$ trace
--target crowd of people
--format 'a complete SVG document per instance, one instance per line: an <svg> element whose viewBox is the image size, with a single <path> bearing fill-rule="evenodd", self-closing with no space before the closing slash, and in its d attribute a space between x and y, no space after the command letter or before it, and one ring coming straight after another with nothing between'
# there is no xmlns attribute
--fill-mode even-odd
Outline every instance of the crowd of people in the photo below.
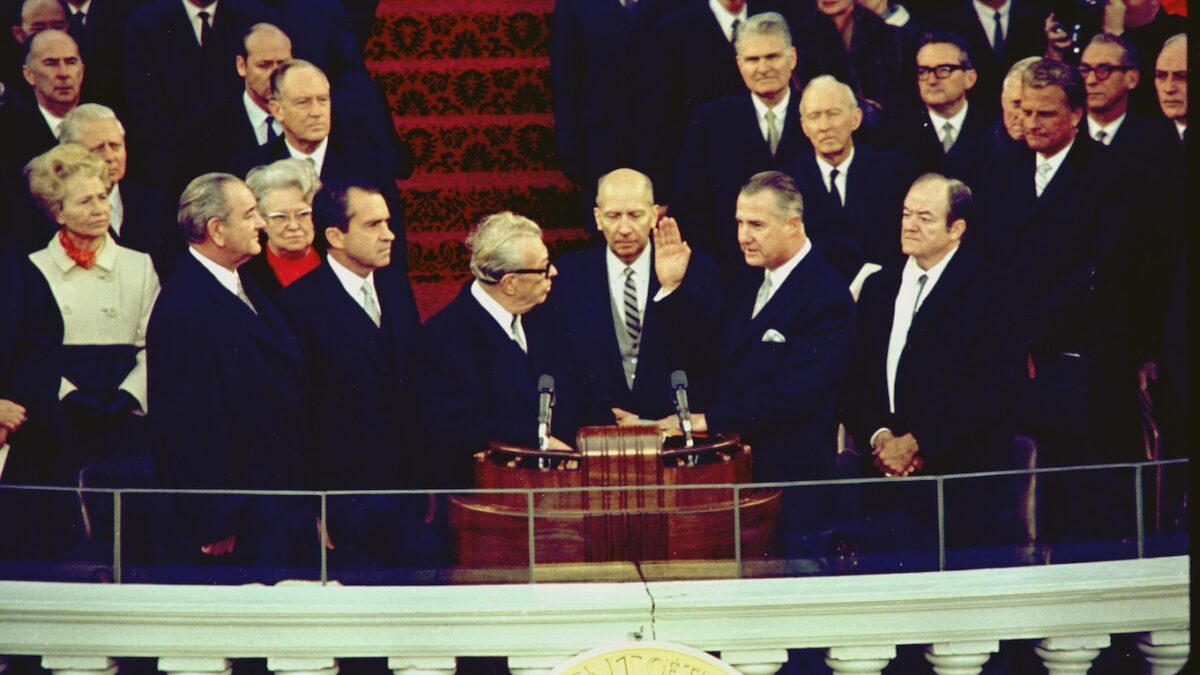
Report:
<svg viewBox="0 0 1200 675"><path fill-rule="evenodd" d="M133 452L152 458L154 488L365 490L472 486L472 457L490 442L568 450L582 425L645 424L678 430L669 374L689 374L693 433L737 434L753 448L755 481L797 481L851 476L888 477L1013 468L1015 435L1033 439L1042 467L1145 460L1143 409L1152 405L1166 452L1186 454L1176 423L1186 400L1184 331L1187 36L1155 0L1112 0L1083 34L1032 0L923 0L919 3L725 0L558 0L554 11L551 61L556 135L563 169L582 186L584 226L603 240L555 261L521 204L482 219L467 237L472 278L450 305L421 325L407 275L402 207L396 184L412 170L381 96L367 76L343 9L334 0L146 0L120 16L116 38L108 0L24 0L12 32L20 55L5 63L0 126L8 139L0 165L0 313L0 440L4 482L74 485L85 467ZM439 521L437 500L362 499L334 516L252 495L187 495L171 508L173 555L182 560L287 558L297 542L312 539L385 562L412 531ZM538 380L546 374L556 382L552 434L538 438ZM810 508L796 531L825 524Z"/></svg>

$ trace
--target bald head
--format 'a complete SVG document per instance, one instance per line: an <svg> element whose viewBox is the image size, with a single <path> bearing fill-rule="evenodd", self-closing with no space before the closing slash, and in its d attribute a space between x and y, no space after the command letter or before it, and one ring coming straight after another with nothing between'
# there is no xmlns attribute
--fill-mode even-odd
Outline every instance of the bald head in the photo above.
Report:
<svg viewBox="0 0 1200 675"><path fill-rule="evenodd" d="M36 34L30 41L28 54L22 72L27 83L32 86L38 104L58 117L63 117L79 103L84 68L77 44L66 32L51 29Z"/></svg>
<svg viewBox="0 0 1200 675"><path fill-rule="evenodd" d="M18 23L12 27L14 39L20 44L24 44L36 34L46 30L66 30L68 25L65 8L56 0L26 0L22 5Z"/></svg>
<svg viewBox="0 0 1200 675"><path fill-rule="evenodd" d="M641 256L649 241L649 234L657 220L657 211L654 204L652 183L646 175L632 169L621 168L604 175L599 181L594 214L598 229L602 232L613 255L627 265L632 263Z"/></svg>

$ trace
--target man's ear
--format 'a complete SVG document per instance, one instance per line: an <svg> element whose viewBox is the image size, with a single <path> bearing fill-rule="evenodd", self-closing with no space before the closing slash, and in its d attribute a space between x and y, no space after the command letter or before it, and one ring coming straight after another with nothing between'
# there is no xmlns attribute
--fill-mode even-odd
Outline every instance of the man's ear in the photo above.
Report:
<svg viewBox="0 0 1200 675"><path fill-rule="evenodd" d="M247 65L245 57L241 55L237 55L235 59L235 65L237 72L240 77L245 78L247 74Z"/></svg>
<svg viewBox="0 0 1200 675"><path fill-rule="evenodd" d="M977 72L974 68L970 68L965 71L965 78L966 90L971 90L976 83L978 77Z"/></svg>
<svg viewBox="0 0 1200 675"><path fill-rule="evenodd" d="M206 222L205 227L209 239L219 247L224 247L224 242L223 223L220 218L213 217Z"/></svg>
<svg viewBox="0 0 1200 675"><path fill-rule="evenodd" d="M275 119L279 119L279 113L280 107L279 102L272 98L268 100L268 109L270 113Z"/></svg>
<svg viewBox="0 0 1200 675"><path fill-rule="evenodd" d="M955 241L961 241L965 233L967 226L966 221L960 217L954 221L950 226L949 231L951 239Z"/></svg>
<svg viewBox="0 0 1200 675"><path fill-rule="evenodd" d="M329 249L344 249L344 233L336 227L331 226L326 228L324 232Z"/></svg>

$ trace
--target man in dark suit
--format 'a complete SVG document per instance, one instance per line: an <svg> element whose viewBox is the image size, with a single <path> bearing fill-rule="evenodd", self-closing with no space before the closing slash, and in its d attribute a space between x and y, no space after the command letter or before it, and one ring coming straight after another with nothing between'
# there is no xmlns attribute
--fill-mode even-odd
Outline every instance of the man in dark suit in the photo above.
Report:
<svg viewBox="0 0 1200 675"><path fill-rule="evenodd" d="M400 251L407 250L400 199L393 175L388 169L392 164L384 155L340 136L332 135L332 101L329 81L321 70L309 62L293 59L277 66L270 76L270 114L282 124L283 132L279 138L250 149L231 159L228 165L234 175L244 175L252 168L290 157L310 162L323 181L338 179L365 181L376 186L384 197L391 215L390 227L396 236L394 247ZM406 262L402 256L398 262L406 270Z"/></svg>
<svg viewBox="0 0 1200 675"><path fill-rule="evenodd" d="M0 37L0 82L5 88L5 94L1 99L12 100L23 87L22 67L27 50L26 44L36 33L50 29L64 31L69 30L65 11L58 0L24 0L5 9L5 19L12 17L10 34L13 40Z"/></svg>
<svg viewBox="0 0 1200 675"><path fill-rule="evenodd" d="M629 104L630 82L636 82L642 65L642 41L654 17L667 9L682 5L684 0L645 0L627 5L620 0L558 0L554 7L550 52L555 138L559 161L568 177L581 188L582 222L586 230L595 201L596 181L604 174L617 168L635 166L637 106Z"/></svg>
<svg viewBox="0 0 1200 675"><path fill-rule="evenodd" d="M569 449L580 420L581 397L573 382L571 355L565 352L565 335L556 315L538 308L546 300L557 272L541 239L542 230L530 220L506 211L485 218L467 238L474 280L465 285L454 301L424 324L422 338L422 409L428 441L443 464L443 481L455 487L472 486L471 456L493 441L529 448L538 448L538 380L542 374L554 377L557 397L547 449Z"/></svg>
<svg viewBox="0 0 1200 675"><path fill-rule="evenodd" d="M899 246L892 223L901 206L906 189L916 171L911 161L902 154L877 149L855 142L854 134L862 122L862 114L852 90L830 76L817 76L805 88L800 104L802 130L812 144L813 150L800 154L782 168L795 179L804 197L806 231L823 256L841 273L847 284L856 277L866 262L881 265L900 259Z"/></svg>
<svg viewBox="0 0 1200 675"><path fill-rule="evenodd" d="M607 243L568 255L555 265L560 272L548 304L562 316L572 354L580 360L580 375L587 402L585 417L586 424L613 424L615 408L649 420L665 416L673 410L669 387L670 373L677 369L692 370L676 346L689 336L693 326L673 325L665 321L652 299L659 290L649 238L658 218L650 178L632 169L618 169L601 178L593 217ZM692 260L690 274L716 276L710 261Z"/></svg>
<svg viewBox="0 0 1200 675"><path fill-rule="evenodd" d="M63 0L68 17L69 32L79 45L84 61L89 65L89 76L84 85L84 99L101 103L124 112L124 94L121 81L122 63L122 42L125 24L135 5L119 0Z"/></svg>
<svg viewBox="0 0 1200 675"><path fill-rule="evenodd" d="M1173 123L1178 136L1179 147L1184 147L1186 139L1188 97L1187 99L1187 36L1183 32L1172 36L1166 40L1156 62L1154 74L1155 88L1160 109L1163 115Z"/></svg>
<svg viewBox="0 0 1200 675"><path fill-rule="evenodd" d="M1130 294L1138 286L1135 265L1142 258L1137 241L1131 238L1131 181L1103 148L1076 131L1085 109L1084 85L1073 68L1060 62L1042 59L1024 73L1021 103L1026 151L997 161L987 182L979 187L979 239L984 255L1014 273L1013 293L1026 305L1031 330L1030 383L1023 397L1023 427L1039 438L1040 462L1067 464L1133 459L1138 446L1134 371L1130 349Z"/></svg>
<svg viewBox="0 0 1200 675"><path fill-rule="evenodd" d="M745 272L733 233L734 208L740 186L754 173L783 166L788 160L807 150L789 80L796 65L796 53L786 19L778 13L768 12L752 16L739 26L736 37L736 63L747 91L711 102L696 110L680 151L675 173L675 183L669 214L680 223L690 243L714 256L725 275L738 274Z"/></svg>
<svg viewBox="0 0 1200 675"><path fill-rule="evenodd" d="M312 203L314 225L327 238L327 256L321 266L280 293L277 303L300 344L311 429L304 447L305 482L311 490L399 489L429 486L436 477L425 470L427 451L421 431L415 375L419 319L408 280L391 266L392 240L386 203L376 189L367 185L333 182L324 184ZM401 562L404 552L419 553L404 538L420 536L420 530L407 531L423 523L427 503L424 496L357 496L333 497L328 506L329 535L336 544L330 560L336 568L344 560L385 564Z"/></svg>
<svg viewBox="0 0 1200 675"><path fill-rule="evenodd" d="M764 271L758 279L738 279L717 299L689 272L691 252L672 220L664 218L655 232L655 264L661 287L656 299L669 320L716 330L695 332L693 346L712 368L711 402L703 413L692 413L692 428L698 433L737 433L755 449L755 480L764 481L818 479L833 476L836 427L834 419L837 393L847 369L855 333L854 304L839 274L815 252L805 232L802 197L793 179L780 172L769 171L753 175L744 185L737 200L737 237L747 265ZM664 428L679 425L674 415L659 421Z"/></svg>
<svg viewBox="0 0 1200 675"><path fill-rule="evenodd" d="M639 82L638 152L637 163L650 176L663 203L672 203L674 196L673 175L688 126L696 110L705 103L742 92L744 79L739 75L733 43L735 28L746 22L750 16L777 8L772 0L718 0L712 3L693 1L655 21L645 42L644 63Z"/></svg>
<svg viewBox="0 0 1200 675"><path fill-rule="evenodd" d="M150 254L160 278L166 277L175 257L182 252L183 244L176 228L167 229L164 224L171 220L170 202L160 189L127 177L127 157L124 128L112 110L98 103L87 103L79 106L66 115L62 127L61 143L78 143L104 159L112 186L109 193L109 205L110 232L115 241L123 246Z"/></svg>
<svg viewBox="0 0 1200 675"><path fill-rule="evenodd" d="M262 251L258 236L264 225L252 193L238 178L227 174L205 174L193 180L180 198L179 223L190 250L181 255L154 308L147 331L150 415L161 443L156 458L159 485L166 488L272 489L303 488L299 456L305 441L306 410L299 348L280 315L254 284L239 277L238 267ZM313 504L305 500L241 495L179 496L174 500L170 525L173 535L161 542L164 556L175 563L224 560L241 564L296 565L300 552L316 554Z"/></svg>
<svg viewBox="0 0 1200 675"><path fill-rule="evenodd" d="M192 166L178 161L180 157L194 156L203 135L196 133L206 125L213 110L223 102L236 96L243 87L237 72L232 68L242 35L248 27L267 18L267 11L254 0L151 0L133 12L126 26L123 48L124 82L130 141L133 152L147 155L147 166L140 167L170 192L180 189L191 177L185 173Z"/></svg>
<svg viewBox="0 0 1200 675"><path fill-rule="evenodd" d="M930 19L930 26L951 31L965 38L978 78L971 94L972 101L983 107L992 108L999 95L1003 76L1015 62L1025 57L1044 54L1046 49L1044 26L1047 10L1038 4L1027 0L980 0L986 11L972 0L955 0L954 5Z"/></svg>
<svg viewBox="0 0 1200 675"><path fill-rule="evenodd" d="M969 104L968 94L975 84L977 76L964 40L952 32L926 32L919 40L916 55L916 78L921 107L906 116L898 129L901 147L926 171L939 171L964 180L975 175L975 167L985 160L995 115L991 111L996 105Z"/></svg>

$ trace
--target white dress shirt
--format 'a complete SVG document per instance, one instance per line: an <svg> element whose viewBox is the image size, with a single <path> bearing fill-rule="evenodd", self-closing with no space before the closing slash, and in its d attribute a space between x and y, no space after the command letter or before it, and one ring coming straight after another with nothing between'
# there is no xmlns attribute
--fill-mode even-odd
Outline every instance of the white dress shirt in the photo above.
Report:
<svg viewBox="0 0 1200 675"><path fill-rule="evenodd" d="M262 145L266 143L268 134L267 129L267 121L270 116L269 113L259 106L253 99L248 92L243 91L243 102L247 115L249 121L254 131L258 145ZM277 135L282 135L282 126L280 122L272 117L272 124Z"/></svg>
<svg viewBox="0 0 1200 675"><path fill-rule="evenodd" d="M64 3L68 10L68 20L81 12L83 15L82 23L86 26L89 21L89 13L92 0L85 0L78 8L70 3Z"/></svg>
<svg viewBox="0 0 1200 675"><path fill-rule="evenodd" d="M855 153L853 147L850 152L844 160L835 167L827 162L818 154L816 158L817 165L820 172L827 191L830 191L830 177L833 170L838 168L839 174L835 180L837 185L842 206L845 206L846 194L846 185L848 170L854 158Z"/></svg>
<svg viewBox="0 0 1200 675"><path fill-rule="evenodd" d="M214 25L215 17L220 0L215 0L208 7L202 8L198 7L187 0L181 0L198 45L201 44L202 24L199 13L203 11L208 13L208 22L211 30Z"/></svg>
<svg viewBox="0 0 1200 675"><path fill-rule="evenodd" d="M1035 156L1035 173L1036 168L1044 164L1048 165L1049 169L1045 179L1047 187L1051 181L1073 146L1074 138L1068 144L1057 153L1048 157L1039 152Z"/></svg>
<svg viewBox="0 0 1200 675"><path fill-rule="evenodd" d="M45 108L39 103L37 107L49 128L56 139L60 138L61 132L61 128L63 121L63 117L58 117Z"/></svg>
<svg viewBox="0 0 1200 675"><path fill-rule="evenodd" d="M647 245L637 259L628 266L615 255L611 249L606 249L606 263L611 301L620 309L623 316L624 308L625 269L632 267L634 273L634 283L636 288L638 309L643 318L647 302L650 282L650 275L653 274L651 246Z"/></svg>
<svg viewBox="0 0 1200 675"><path fill-rule="evenodd" d="M768 107L757 95L751 94L751 99L755 109L759 125L764 141L769 141L768 126L766 115L769 110L774 112L776 127L781 140L784 133L784 131L790 97L790 87L785 90L783 99L773 107Z"/></svg>
<svg viewBox="0 0 1200 675"><path fill-rule="evenodd" d="M999 10L1002 32L1006 42L1009 35L1009 27L1011 11L1011 0L1006 0L1000 8L993 8L977 0L973 0L973 4L990 45L994 48L995 14Z"/></svg>
<svg viewBox="0 0 1200 675"><path fill-rule="evenodd" d="M908 333L916 312L932 292L949 262L957 251L957 245L940 261L928 270L922 270L915 259L911 256L904 267L899 291L895 300L892 327L889 339L886 363L886 373L890 412L895 413L895 384L899 361L907 341ZM919 283L920 275L926 275L926 280L923 289ZM916 297L919 290L920 298Z"/></svg>
<svg viewBox="0 0 1200 675"><path fill-rule="evenodd" d="M143 411L147 411L146 385L145 335L150 314L159 291L159 281L150 258L147 254L121 247L107 234L92 268L86 269L78 266L65 252L56 234L46 247L30 255L30 259L46 279L62 315L64 328L63 345L108 345L129 344L139 348L135 366L118 387L136 398ZM65 378L60 381L59 399L77 389L76 385Z"/></svg>
<svg viewBox="0 0 1200 675"><path fill-rule="evenodd" d="M374 283L373 270L365 277L361 277L341 264L332 256L325 257L335 275L351 298L367 313L363 291L364 284L369 286L379 308L380 315L382 316L382 309L378 298L377 289Z"/></svg>
<svg viewBox="0 0 1200 675"><path fill-rule="evenodd" d="M119 183L112 186L108 196L108 200L110 207L110 227L119 237L121 234L121 230L123 223L124 208L122 199L120 193Z"/></svg>
<svg viewBox="0 0 1200 675"><path fill-rule="evenodd" d="M213 275L220 284L236 297L240 298L239 292L240 280L237 271L228 269L203 255L193 247L189 247L189 251L194 258L207 270Z"/></svg>
<svg viewBox="0 0 1200 675"><path fill-rule="evenodd" d="M772 270L764 270L764 281L769 277L771 284L763 306L768 306L770 301L787 279L796 267L809 253L812 249L812 243L810 239L806 239L804 244L801 248L794 256L784 263Z"/></svg>
<svg viewBox="0 0 1200 675"><path fill-rule="evenodd" d="M315 170L319 177L321 173L327 152L329 138L325 137L311 154L307 154L293 147L289 142L285 142L285 146L291 158L306 160L310 159L313 161Z"/></svg>
<svg viewBox="0 0 1200 675"><path fill-rule="evenodd" d="M518 347L522 344L528 345L522 322L518 319L515 326L516 332L520 334L519 342L513 335L513 327L514 315L506 309L497 301L485 292L477 278L471 285L471 295L497 323L509 338L518 343ZM522 351L527 351L523 347Z"/></svg>
<svg viewBox="0 0 1200 675"><path fill-rule="evenodd" d="M1102 125L1089 116L1087 119L1087 125L1089 136L1106 146L1111 144L1113 138L1128 115L1124 113L1106 125ZM1105 135L1103 141L1096 137L1100 131L1104 131Z"/></svg>
<svg viewBox="0 0 1200 675"><path fill-rule="evenodd" d="M733 23L735 19L744 24L748 16L747 6L744 4L738 14L734 15L729 12L716 0L709 0L709 6L720 26L727 40L732 41L733 37Z"/></svg>
<svg viewBox="0 0 1200 675"><path fill-rule="evenodd" d="M969 106L969 102L964 101L964 104L958 113L948 118L943 117L930 108L927 108L931 123L940 142L944 136L944 129L947 122L951 125L953 132L952 140L956 143L960 137Z"/></svg>
<svg viewBox="0 0 1200 675"><path fill-rule="evenodd" d="M1175 126L1181 142L1184 140L1184 136L1187 129L1187 125L1185 122L1175 121Z"/></svg>

